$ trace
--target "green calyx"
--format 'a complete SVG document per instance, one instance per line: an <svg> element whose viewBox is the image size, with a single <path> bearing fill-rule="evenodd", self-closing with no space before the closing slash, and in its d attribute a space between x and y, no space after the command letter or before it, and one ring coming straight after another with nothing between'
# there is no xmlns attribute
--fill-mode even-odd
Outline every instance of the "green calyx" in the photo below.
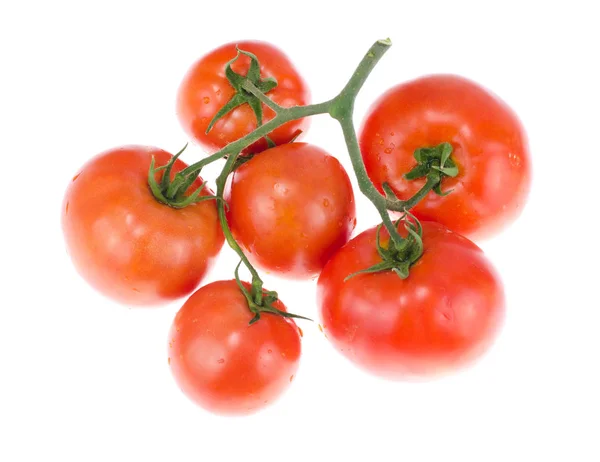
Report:
<svg viewBox="0 0 600 462"><path fill-rule="evenodd" d="M216 199L216 196L202 195L201 194L207 182L204 182L194 191L190 194L187 194L188 190L199 176L200 170L187 174L183 171L176 173L171 180L171 175L172 169L176 161L187 147L187 143L178 153L174 155L166 165L155 167L155 157L152 158L148 175L148 184L153 195L158 202L174 208L180 209L202 201ZM156 174L162 171L162 177L159 183L156 179Z"/></svg>
<svg viewBox="0 0 600 462"><path fill-rule="evenodd" d="M452 190L442 192L441 187L442 181L444 177L456 177L460 171L451 156L453 149L450 143L445 142L433 147L424 147L415 150L413 155L417 161L417 165L414 168L404 175L405 179L412 180L425 177L430 181L436 183L432 190L437 194L443 196L449 194Z"/></svg>
<svg viewBox="0 0 600 462"><path fill-rule="evenodd" d="M259 279L254 277L251 287L251 291L248 290L239 277L239 269L242 261L240 261L235 270L235 280L240 290L246 299L250 310L254 315L248 324L251 325L260 320L261 314L268 313L287 318L295 318L313 321L309 318L305 317L277 309L273 305L278 299L278 294L274 291L267 291L263 290L263 282Z"/></svg>
<svg viewBox="0 0 600 462"><path fill-rule="evenodd" d="M244 83L249 82L257 88L261 93L266 94L277 86L277 81L273 77L261 78L260 73L260 64L257 57L252 53L237 48L237 56L227 63L225 69L225 75L235 92L231 99L218 111L210 122L207 128L206 133L210 132L216 122L232 111L236 108L244 104L248 104L256 116L257 122L257 126L261 126L263 122L263 109L262 102L255 95L244 89ZM237 73L231 67L233 63L239 59L240 55L244 55L250 58L250 66L246 75L244 76ZM269 137L265 136L269 147L274 147L275 145Z"/></svg>
<svg viewBox="0 0 600 462"><path fill-rule="evenodd" d="M451 156L453 149L450 143L445 142L433 147L425 147L414 150L414 154L417 164L414 168L404 175L404 179L413 180L420 178L425 178L426 182L412 197L406 200L400 200L395 194L389 184L385 183L382 186L385 196L387 209L397 211L403 212L412 208L420 201L425 198L430 191L432 191L441 196L445 196L452 192L452 190L442 191L442 182L445 177L456 177L459 173L458 167Z"/></svg>
<svg viewBox="0 0 600 462"><path fill-rule="evenodd" d="M419 260L423 253L422 227L419 221L410 212L406 212L395 224L396 227L403 224L408 234L406 238L399 242L389 239L387 247L381 246L380 234L383 223L377 227L376 242L377 249L382 261L370 267L351 274L344 279L346 281L360 274L375 273L389 271L393 271L396 275L402 279L406 279L409 275L410 267Z"/></svg>

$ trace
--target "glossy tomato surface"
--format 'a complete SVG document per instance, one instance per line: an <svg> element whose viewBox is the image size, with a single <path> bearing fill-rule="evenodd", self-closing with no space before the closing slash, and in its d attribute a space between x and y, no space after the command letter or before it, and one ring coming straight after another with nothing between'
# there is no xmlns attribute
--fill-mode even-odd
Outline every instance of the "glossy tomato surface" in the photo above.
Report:
<svg viewBox="0 0 600 462"><path fill-rule="evenodd" d="M236 47L256 55L261 67L261 78L274 77L278 83L277 87L268 92L268 96L280 106L289 107L310 104L310 92L304 80L285 54L276 47L268 43L253 41L242 41L224 45L212 51L194 63L185 76L178 91L177 100L177 114L182 126L189 136L210 152L217 150L255 130L257 126L256 116L248 104L241 105L218 121L207 135L206 131L215 114L231 99L235 92L225 75L225 65L237 55ZM274 130L269 136L276 145L287 143L301 131L305 132L309 124L309 118L289 122ZM250 65L250 58L242 54L231 66L237 74L246 75ZM261 139L249 147L245 152L259 152L267 148L266 140ZM264 112L263 124L272 119L276 115L271 109L263 105Z"/></svg>
<svg viewBox="0 0 600 462"><path fill-rule="evenodd" d="M177 314L170 331L168 352L170 368L178 385L189 398L205 409L218 414L250 414L271 403L289 387L298 368L301 351L300 331L292 319L270 314L262 314L260 320L251 325L249 323L253 316L242 293L234 280L214 282L203 287L193 294ZM278 300L272 307L285 311L285 306Z"/></svg>
<svg viewBox="0 0 600 462"><path fill-rule="evenodd" d="M523 127L513 111L500 99L478 84L461 77L450 75L434 75L417 79L394 87L381 96L370 109L360 133L360 147L369 176L377 188L382 191L382 184L387 182L400 199L408 199L425 183L424 179L409 181L402 177L417 164L412 154L417 148L434 146L447 141L453 145L453 157L459 168L458 177L443 179L443 190L453 190L448 196L441 197L432 192L412 210L419 219L436 221L470 238L485 238L495 234L512 222L522 211L529 191L531 179L531 164L527 138Z"/></svg>
<svg viewBox="0 0 600 462"><path fill-rule="evenodd" d="M103 152L89 161L72 180L65 194L62 212L62 225L68 253L78 271L92 286L105 295L125 304L144 305L162 304L189 294L196 288L208 270L223 244L224 238L219 224L214 201L206 201L181 209L175 209L157 202L148 188L148 173L152 157L156 159L156 166L164 165L172 158L171 154L158 148L142 146L125 146ZM186 167L184 162L176 160L172 174ZM201 186L202 179L197 179L191 190ZM202 194L212 194L207 188Z"/></svg>
<svg viewBox="0 0 600 462"><path fill-rule="evenodd" d="M304 278L316 275L332 255L347 242L356 224L355 203L351 184L347 174L338 160L316 146L304 143L291 143L264 151L236 170L225 198L229 205L228 220L234 236L246 251L250 260L262 268L291 278Z"/></svg>
<svg viewBox="0 0 600 462"><path fill-rule="evenodd" d="M411 268L409 278L402 280L393 271L358 275L344 282L347 276L381 261L376 249L376 228L370 229L355 237L330 260L321 274L318 283L318 303L324 330L328 338L341 353L356 364L376 375L391 379L426 378L455 369L472 361L488 347L498 331L504 316L504 297L502 284L496 272L481 250L469 240L436 223L424 222L423 227L424 254ZM386 230L381 230L382 244L386 246L389 239Z"/></svg>

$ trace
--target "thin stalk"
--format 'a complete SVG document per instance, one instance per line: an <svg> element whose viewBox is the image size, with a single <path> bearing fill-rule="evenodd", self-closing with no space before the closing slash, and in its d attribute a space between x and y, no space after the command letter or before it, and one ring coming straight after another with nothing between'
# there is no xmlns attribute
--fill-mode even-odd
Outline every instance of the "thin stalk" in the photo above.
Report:
<svg viewBox="0 0 600 462"><path fill-rule="evenodd" d="M233 154L229 156L223 169L216 181L217 189L217 208L219 220L225 237L229 246L234 250L251 273L253 282L257 280L262 282L261 278L256 270L250 262L233 236L227 221L225 210L225 205L223 197L225 186L227 178L231 172L237 158L238 154Z"/></svg>

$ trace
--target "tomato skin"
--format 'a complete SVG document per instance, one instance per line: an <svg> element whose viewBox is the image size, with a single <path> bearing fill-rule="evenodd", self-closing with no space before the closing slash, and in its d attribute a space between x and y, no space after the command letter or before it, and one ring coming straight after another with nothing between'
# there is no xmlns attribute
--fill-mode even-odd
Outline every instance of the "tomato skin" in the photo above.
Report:
<svg viewBox="0 0 600 462"><path fill-rule="evenodd" d="M236 46L257 56L261 66L261 78L274 77L279 84L267 94L276 103L284 107L310 104L310 92L305 82L288 58L283 52L271 44L257 41L242 41L224 45L212 51L195 62L188 71L179 88L177 98L177 114L181 124L187 134L209 152L215 151L255 130L257 126L255 115L247 103L238 107L218 121L207 135L205 132L214 116L232 97L235 91L225 76L224 70L227 63L237 55ZM309 125L309 118L289 122L274 130L269 136L276 145L288 143L296 135L298 130L305 132ZM231 67L237 74L246 75L250 64L250 58L242 55ZM244 150L245 153L257 153L267 148L266 140L261 139ZM263 105L263 124L274 118L275 114L271 109Z"/></svg>
<svg viewBox="0 0 600 462"><path fill-rule="evenodd" d="M432 192L411 211L420 219L439 222L459 233L474 239L486 238L497 233L518 217L527 199L531 181L531 164L527 138L521 123L511 109L497 97L476 83L455 75L432 75L395 86L382 95L371 107L360 132L360 147L368 174L377 188L382 192L382 183L387 182L400 199L408 199L424 184L425 179L408 181L402 177L417 164L413 155L414 149L450 142L453 147L453 156L459 167L459 175L454 178L443 178L443 190L454 190L447 197L441 197Z"/></svg>
<svg viewBox="0 0 600 462"><path fill-rule="evenodd" d="M289 387L298 368L301 352L300 331L292 319L270 314L262 314L260 320L249 326L249 322L253 316L235 280L213 282L201 288L191 296L176 315L169 335L169 364L177 384L188 397L202 407L216 414L247 414L255 412L271 403ZM285 306L278 300L273 307L286 312Z"/></svg>
<svg viewBox="0 0 600 462"><path fill-rule="evenodd" d="M234 236L246 251L249 259L262 268L290 278L305 278L317 275L330 257L348 241L356 223L355 202L351 184L347 174L338 160L316 146L304 143L292 143L267 150L241 166L235 171L225 196L229 205L228 220Z"/></svg>
<svg viewBox="0 0 600 462"><path fill-rule="evenodd" d="M481 250L469 240L436 223L423 222L424 254L411 268L409 277L403 280L391 271L380 273L358 275L344 282L347 276L381 261L376 249L376 228L369 229L351 240L326 265L318 280L318 302L321 321L327 337L340 352L354 363L376 375L390 379L428 378L457 368L469 363L482 354L492 341L504 318L504 296L502 284L496 272ZM386 246L390 236L382 229L382 244Z"/></svg>
<svg viewBox="0 0 600 462"><path fill-rule="evenodd" d="M72 180L65 194L62 212L62 226L67 249L77 270L87 282L104 295L123 303L133 305L153 305L165 303L189 294L196 288L211 266L224 241L214 201L206 201L178 210L157 202L151 193L147 181L151 158L155 157L157 166L164 165L172 158L171 154L158 148L132 145L108 150L91 159ZM173 168L173 175L187 166L178 159ZM203 180L197 179L191 190L200 186ZM212 194L207 188L202 194Z"/></svg>

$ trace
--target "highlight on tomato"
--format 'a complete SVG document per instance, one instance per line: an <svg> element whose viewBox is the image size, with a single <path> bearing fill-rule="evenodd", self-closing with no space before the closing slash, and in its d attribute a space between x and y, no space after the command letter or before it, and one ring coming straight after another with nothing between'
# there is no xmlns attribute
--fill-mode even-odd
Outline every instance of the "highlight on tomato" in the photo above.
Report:
<svg viewBox="0 0 600 462"><path fill-rule="evenodd" d="M279 49L272 44L256 41L242 41L226 44L210 52L195 62L187 72L179 88L177 95L177 115L182 126L188 135L209 152L217 150L255 130L259 126L273 118L275 113L242 87L243 80L247 79L276 103L283 107L306 105L310 103L310 92L304 80L287 56ZM286 144L308 129L309 118L304 118L288 122L269 133L269 140L262 138L245 149L243 153L256 153L265 149L270 145Z"/></svg>
<svg viewBox="0 0 600 462"><path fill-rule="evenodd" d="M531 163L526 133L515 113L498 97L474 82L454 75L431 75L400 84L386 91L371 107L360 131L359 141L362 155L369 177L381 193L386 191L401 200L408 200L426 186L431 191L411 210L418 219L436 221L461 234L476 239L486 238L496 234L517 218L524 208L531 182ZM404 209L401 204L396 210Z"/></svg>
<svg viewBox="0 0 600 462"><path fill-rule="evenodd" d="M176 382L186 396L203 408L214 413L228 415L251 414L269 405L284 393L292 382L298 369L301 353L301 332L291 318L265 312L255 323L255 315L249 308L248 303L236 280L213 282L201 288L189 298L177 314L170 330L168 351L170 368ZM271 299L273 309L286 312L285 306L277 299ZM250 284L242 283L245 289L250 289Z"/></svg>
<svg viewBox="0 0 600 462"><path fill-rule="evenodd" d="M408 276L399 277L397 264L390 259L382 261L382 253L387 256L391 245L389 235L385 229L372 228L355 237L328 262L318 279L318 305L322 325L327 337L339 352L355 364L377 376L393 380L430 378L460 368L473 362L491 345L501 327L504 316L504 295L502 283L493 267L479 247L466 238L437 223L424 222L419 233L422 247L415 256L404 262L411 265ZM406 229L400 227L405 239L409 238Z"/></svg>
<svg viewBox="0 0 600 462"><path fill-rule="evenodd" d="M242 165L235 171L225 196L229 209L227 216L233 235L246 252L250 261L263 269L291 278L307 278L317 275L331 256L348 241L356 224L355 200L348 175L338 160L317 146L304 143L291 143L266 150Z"/></svg>
<svg viewBox="0 0 600 462"><path fill-rule="evenodd" d="M197 178L189 185L193 191L173 200L172 205L187 205L183 209L159 203L149 187L149 172L152 165L170 166L168 176L172 178L187 165L164 150L154 147L130 145L107 150L88 161L73 178L65 194L62 211L62 226L67 250L77 270L87 282L104 295L122 303L134 305L150 305L163 304L192 293L203 279L223 245L224 237L219 223L213 193ZM154 180L164 184L164 168L155 172Z"/></svg>

